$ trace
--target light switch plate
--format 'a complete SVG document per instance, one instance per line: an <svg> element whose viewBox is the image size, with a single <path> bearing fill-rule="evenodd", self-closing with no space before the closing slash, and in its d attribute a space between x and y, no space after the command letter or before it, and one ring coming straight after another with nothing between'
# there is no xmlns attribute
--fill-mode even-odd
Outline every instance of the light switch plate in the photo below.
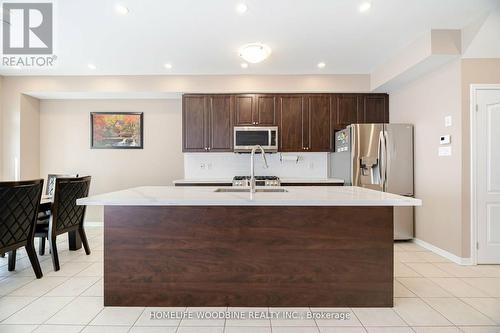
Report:
<svg viewBox="0 0 500 333"><path fill-rule="evenodd" d="M439 147L438 154L438 156L450 156L452 155L452 151L451 146L446 146L442 147Z"/></svg>
<svg viewBox="0 0 500 333"><path fill-rule="evenodd" d="M452 125L452 116L448 115L447 117L446 115L444 119L445 123L445 127L451 127Z"/></svg>

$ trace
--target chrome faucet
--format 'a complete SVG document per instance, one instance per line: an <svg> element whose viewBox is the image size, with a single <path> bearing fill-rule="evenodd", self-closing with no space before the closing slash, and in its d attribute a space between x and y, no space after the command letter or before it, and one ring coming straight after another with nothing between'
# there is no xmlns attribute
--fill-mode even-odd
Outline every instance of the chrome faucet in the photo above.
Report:
<svg viewBox="0 0 500 333"><path fill-rule="evenodd" d="M265 156L265 152L262 146L258 145L252 147L251 154L251 169L250 188L250 192L255 194L256 190L255 189L256 185L255 176L254 164L254 159L256 150L260 150L263 158L265 168L269 168L268 167L267 161Z"/></svg>

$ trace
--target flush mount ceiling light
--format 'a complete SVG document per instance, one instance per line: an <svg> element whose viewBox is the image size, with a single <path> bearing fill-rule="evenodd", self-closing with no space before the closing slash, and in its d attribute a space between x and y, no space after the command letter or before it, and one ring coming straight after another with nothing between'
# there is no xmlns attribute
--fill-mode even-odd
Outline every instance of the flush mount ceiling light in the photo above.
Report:
<svg viewBox="0 0 500 333"><path fill-rule="evenodd" d="M242 46L239 50L239 55L245 60L250 63L258 63L268 58L271 53L270 47L264 44L260 43L251 43Z"/></svg>
<svg viewBox="0 0 500 333"><path fill-rule="evenodd" d="M241 68L245 69L248 68L248 64L246 63L242 63L240 64Z"/></svg>
<svg viewBox="0 0 500 333"><path fill-rule="evenodd" d="M118 14L123 15L127 15L129 13L129 9L126 7L120 4L116 4L118 5L115 5L115 10Z"/></svg>
<svg viewBox="0 0 500 333"><path fill-rule="evenodd" d="M319 62L317 65L318 68L321 69L325 68L326 67L326 63L324 62Z"/></svg>
<svg viewBox="0 0 500 333"><path fill-rule="evenodd" d="M172 69L172 64L168 63L165 63L164 66L166 69Z"/></svg>
<svg viewBox="0 0 500 333"><path fill-rule="evenodd" d="M240 15L245 13L248 9L247 5L244 3L240 3L236 5L235 9L238 14L240 14Z"/></svg>
<svg viewBox="0 0 500 333"><path fill-rule="evenodd" d="M90 69L93 70L97 69L96 68L96 66L94 64L90 63L86 66Z"/></svg>
<svg viewBox="0 0 500 333"><path fill-rule="evenodd" d="M372 5L371 1L363 1L359 6L358 8L360 12L366 12L371 9Z"/></svg>

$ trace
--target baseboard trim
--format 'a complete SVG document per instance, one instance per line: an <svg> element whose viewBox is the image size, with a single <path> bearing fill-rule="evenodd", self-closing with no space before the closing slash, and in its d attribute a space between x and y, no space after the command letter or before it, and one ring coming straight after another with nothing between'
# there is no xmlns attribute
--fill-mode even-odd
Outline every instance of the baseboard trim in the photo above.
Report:
<svg viewBox="0 0 500 333"><path fill-rule="evenodd" d="M461 265L473 265L471 258L465 258L454 255L454 254L433 245L422 240L415 238L413 240L414 243L443 257L450 260L455 263Z"/></svg>

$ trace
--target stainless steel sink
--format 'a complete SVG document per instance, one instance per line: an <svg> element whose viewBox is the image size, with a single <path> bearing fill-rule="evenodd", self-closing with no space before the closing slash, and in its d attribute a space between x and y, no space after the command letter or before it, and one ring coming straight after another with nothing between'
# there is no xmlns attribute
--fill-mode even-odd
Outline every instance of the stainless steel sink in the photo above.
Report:
<svg viewBox="0 0 500 333"><path fill-rule="evenodd" d="M219 188L214 191L215 192L250 192L250 188L236 188L228 187L226 188ZM262 192L279 193L287 192L289 191L283 188L258 188L254 191L258 192Z"/></svg>

